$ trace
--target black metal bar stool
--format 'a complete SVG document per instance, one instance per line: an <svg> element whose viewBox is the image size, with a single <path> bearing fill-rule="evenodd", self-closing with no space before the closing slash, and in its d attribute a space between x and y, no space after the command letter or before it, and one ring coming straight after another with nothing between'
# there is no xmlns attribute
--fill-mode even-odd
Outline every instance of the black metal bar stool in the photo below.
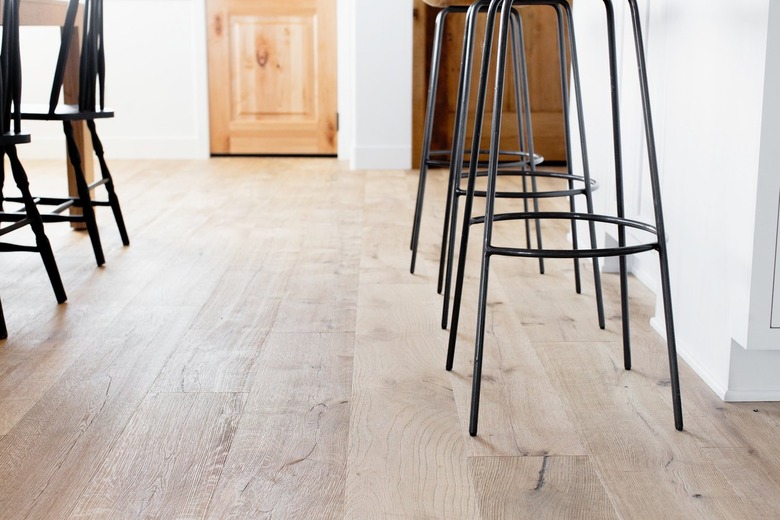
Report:
<svg viewBox="0 0 780 520"><path fill-rule="evenodd" d="M655 225L626 218L623 189L622 145L620 135L620 124L616 37L614 8L611 0L602 0L606 10L615 168L617 215L597 215L588 209L588 213L568 212L541 212L497 213L495 206L498 165L497 161L504 79L506 68L506 47L513 5L549 5L557 11L560 27L567 27L575 97L580 125L582 120L581 93L579 87L579 70L572 14L567 0L492 0L488 15L488 24L492 24L497 11L501 8L500 27L497 45L498 61L496 76L495 105L492 126L485 215L476 219L484 223L484 231L479 293L471 411L469 432L473 437L477 432L490 260L494 255L531 258L589 258L618 257L620 261L621 299L624 365L627 370L631 368L627 264L626 255L656 250L659 255L662 297L663 298L675 429L682 430L683 423L672 309L666 240L661 200L661 194L641 28L636 0L626 0L630 9L636 54L655 217ZM589 223L599 222L617 227L618 246L598 248L595 242L590 249L534 249L518 247L498 247L493 242L493 226L495 222L553 219L583 221ZM626 232L630 228L647 234L647 242L634 245L627 245ZM457 322L453 319L446 367L451 370L457 332ZM457 310L463 279L459 268L456 292ZM474 193L474 178L470 174L467 200L472 200ZM487 32L484 55L489 55L492 42L488 41L491 31ZM485 77L480 79L480 96L485 98ZM475 132L481 131L477 125Z"/></svg>
<svg viewBox="0 0 780 520"><path fill-rule="evenodd" d="M468 189L460 183L465 179L487 176L487 162L481 157L486 151L473 155L470 150L480 150L481 133L475 133L470 149L465 148L470 92L478 13L489 10L490 0L472 2L467 12L457 98L452 150L432 152L430 146L436 92L444 21L449 13L467 11L463 5L445 7L438 15L431 67L431 75L416 212L412 239L413 269L427 166L449 166L450 172L440 259L438 290L444 294L441 328L447 328L454 259L459 198L467 195ZM511 38L513 75L520 152L499 152L499 176L521 177L522 188L497 191L496 198L522 199L524 211L528 213L530 200L534 211L538 213L540 198L568 197L573 212L575 195L586 195L591 209L590 197L597 184L581 176L542 169L539 165L544 159L535 153L522 20L517 11L512 11ZM599 268L594 263L594 276L599 326L605 327ZM525 220L525 235L527 247L531 248L531 220L535 220L536 248L543 248L540 220L536 219ZM568 186L564 189L539 190L537 180L543 178L565 180ZM481 128L485 96L477 94L477 125ZM574 258L575 292L581 293L579 259ZM562 99L567 100L565 66L561 68ZM567 140L567 162L571 162L568 119L564 118ZM574 247L578 248L578 235L576 225L572 220L571 234ZM519 154L521 161L506 160L505 156L512 153ZM472 201L467 197L465 214L470 215ZM428 4L441 5L464 2L432 1ZM483 77L487 76L489 58L483 62ZM544 258L538 257L540 273L544 273ZM485 197L485 189L473 191L473 195ZM492 22L485 37L492 41ZM447 155L448 161L435 160L437 155ZM463 237L460 257L465 256ZM452 157L462 158L462 161L451 161ZM467 238L468 230L464 229L462 236ZM595 232L591 225L591 241ZM454 311L452 320L458 320Z"/></svg>
<svg viewBox="0 0 780 520"><path fill-rule="evenodd" d="M2 133L0 137L0 188L5 174L5 155L9 159L12 175L21 195L19 199L22 207L17 211L6 211L4 200L0 192L0 237L27 226L32 229L35 239L35 246L14 243L0 242L0 252L35 252L40 254L58 302L63 303L67 298L49 241L45 234L42 220L30 191L27 175L17 155L16 145L30 142L30 135L21 133L19 113L18 109L21 96L21 62L19 44L19 0L3 0L3 21L2 42L0 50L0 126ZM6 338L8 334L4 316L0 305L0 339Z"/></svg>

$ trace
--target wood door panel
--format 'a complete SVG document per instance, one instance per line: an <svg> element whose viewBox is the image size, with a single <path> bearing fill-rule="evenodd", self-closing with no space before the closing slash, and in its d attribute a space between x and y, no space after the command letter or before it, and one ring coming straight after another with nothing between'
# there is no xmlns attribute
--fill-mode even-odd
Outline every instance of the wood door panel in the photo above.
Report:
<svg viewBox="0 0 780 520"><path fill-rule="evenodd" d="M258 119L277 116L311 119L316 115L311 90L316 83L316 50L314 32L315 24L312 15L304 18L284 17L277 19L266 17L235 17L232 21L233 26L231 30L233 37L231 52L233 87L233 116L237 119Z"/></svg>
<svg viewBox="0 0 780 520"><path fill-rule="evenodd" d="M211 125L211 152L218 154L335 154L337 146L335 0L295 0L281 3L276 0L208 0L209 32L209 77Z"/></svg>

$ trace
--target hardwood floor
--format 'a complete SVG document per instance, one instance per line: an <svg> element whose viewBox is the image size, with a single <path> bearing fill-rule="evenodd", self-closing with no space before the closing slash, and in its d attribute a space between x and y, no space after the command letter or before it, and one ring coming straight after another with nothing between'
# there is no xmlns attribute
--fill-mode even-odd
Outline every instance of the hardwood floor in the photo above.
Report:
<svg viewBox="0 0 780 520"><path fill-rule="evenodd" d="M0 519L134 518L425 519L647 519L666 518L737 519L780 518L780 403L724 404L682 363L681 372L686 431L674 431L664 341L648 326L654 303L651 293L632 279L634 371L622 370L616 276L606 274L607 331L597 328L592 283L586 271L583 295L574 293L572 262L549 262L544 276L531 261L496 259L492 273L479 437L467 433L479 231L475 233L454 371L444 371L447 334L438 327L441 299L434 289L444 177L433 171L427 196L418 273L408 273L408 246L416 171L352 172L335 160L223 158L201 161L114 161L113 167L133 245L123 248L109 213L98 213L107 263L96 269L87 236L60 224L47 227L69 297L67 304L57 305L40 261L32 255L1 254L0 292L10 335L0 346ZM34 194L64 190L60 161L27 161ZM546 241L565 240L565 228L545 228Z"/></svg>

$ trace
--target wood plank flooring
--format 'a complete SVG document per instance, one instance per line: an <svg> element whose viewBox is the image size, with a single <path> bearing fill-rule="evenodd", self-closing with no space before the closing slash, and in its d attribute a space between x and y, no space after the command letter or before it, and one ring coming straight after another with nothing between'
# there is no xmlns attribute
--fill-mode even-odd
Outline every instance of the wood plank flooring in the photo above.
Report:
<svg viewBox="0 0 780 520"><path fill-rule="evenodd" d="M608 330L597 328L592 278L585 263L583 294L574 293L572 262L548 261L544 276L534 262L496 258L492 269L479 437L468 436L479 227L473 236L454 371L444 371L447 335L440 327L441 298L434 289L445 180L441 172L432 172L427 194L417 274L408 273L409 238L416 171L353 172L333 159L223 158L197 161L113 161L132 244L123 248L109 213L98 210L107 265L96 269L87 236L60 224L47 227L69 297L67 304L57 305L39 259L29 254L1 254L0 292L10 336L0 343L0 519L136 518L191 519L607 519L780 519L780 403L723 404L684 363L681 372L686 431L674 431L664 342L649 326L654 303L652 294L632 279L634 371L623 371L616 275L604 275ZM48 194L66 189L60 161L27 161L34 193ZM543 231L547 242L566 241L566 227L548 226ZM498 235L510 241L515 230L501 230Z"/></svg>

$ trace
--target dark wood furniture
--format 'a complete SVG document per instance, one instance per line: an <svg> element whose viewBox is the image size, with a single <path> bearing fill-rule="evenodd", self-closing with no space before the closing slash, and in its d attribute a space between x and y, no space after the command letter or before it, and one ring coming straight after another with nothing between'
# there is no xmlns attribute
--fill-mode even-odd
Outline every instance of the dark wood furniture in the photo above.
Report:
<svg viewBox="0 0 780 520"><path fill-rule="evenodd" d="M40 254L49 277L58 303L64 303L67 298L49 241L45 233L42 219L30 190L27 175L17 155L16 145L30 142L30 136L21 132L21 122L18 110L21 96L21 68L19 42L19 0L2 0L3 23L2 44L0 49L0 124L2 131L0 138L0 188L5 176L5 157L8 157L13 178L21 195L17 199L21 206L17 211L8 210L0 191L0 237L29 226L34 234L35 246L18 243L0 242L0 252L35 252ZM0 338L6 338L8 334L3 312L0 305Z"/></svg>

